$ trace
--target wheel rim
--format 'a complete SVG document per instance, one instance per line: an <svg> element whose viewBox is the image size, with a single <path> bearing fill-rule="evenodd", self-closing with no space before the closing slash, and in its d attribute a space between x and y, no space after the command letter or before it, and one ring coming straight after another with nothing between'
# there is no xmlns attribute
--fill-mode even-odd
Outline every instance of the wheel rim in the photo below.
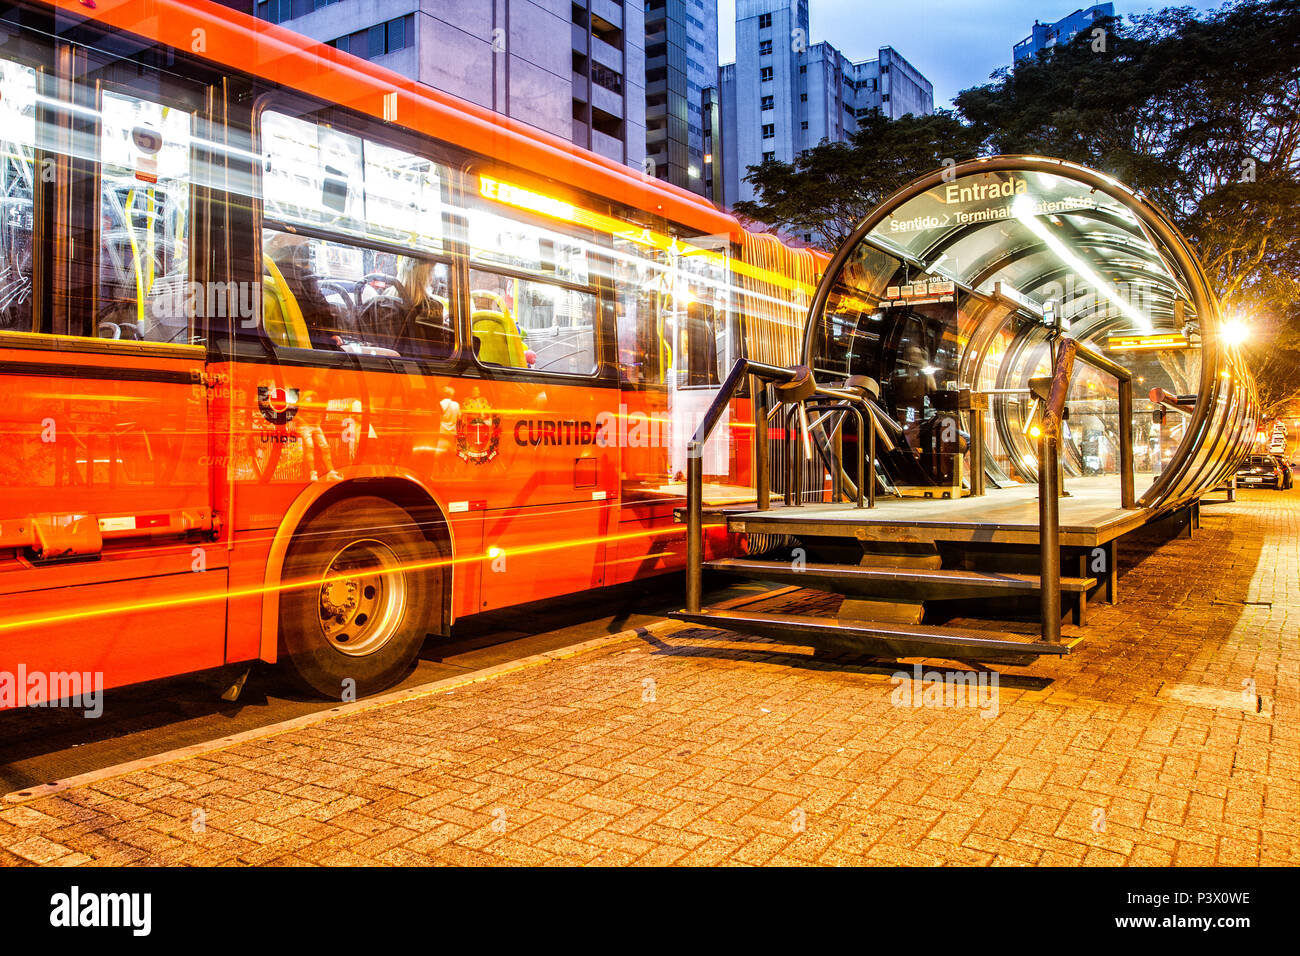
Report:
<svg viewBox="0 0 1300 956"><path fill-rule="evenodd" d="M396 554L383 542L372 539L362 539L350 543L338 551L330 562L319 590L318 611L321 629L327 642L337 650L350 656L360 657L374 653L390 641L397 632L405 615L407 600L406 578Z"/></svg>

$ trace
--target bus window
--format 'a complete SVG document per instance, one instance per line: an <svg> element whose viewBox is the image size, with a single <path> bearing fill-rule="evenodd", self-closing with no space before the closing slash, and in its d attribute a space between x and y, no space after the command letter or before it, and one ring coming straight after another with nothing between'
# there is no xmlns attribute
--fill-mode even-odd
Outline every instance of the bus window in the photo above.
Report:
<svg viewBox="0 0 1300 956"><path fill-rule="evenodd" d="M444 251L443 194L445 179L433 161L319 124L267 111L261 120L264 164L263 327L271 341L280 346L334 350L417 358L444 358L454 353L456 340L449 261Z"/></svg>
<svg viewBox="0 0 1300 956"><path fill-rule="evenodd" d="M310 348L425 358L449 355L455 346L450 311L450 271L447 263L272 229L263 230L263 322L273 342L282 347Z"/></svg>
<svg viewBox="0 0 1300 956"><path fill-rule="evenodd" d="M687 307L681 342L684 361L679 372L679 384L687 386L715 386L720 384L716 312L712 306L700 303L690 303Z"/></svg>
<svg viewBox="0 0 1300 956"><path fill-rule="evenodd" d="M599 316L598 297L591 285L596 275L595 252L588 231L576 236L526 220L523 215L509 216L479 200L468 212L468 235L471 264L470 280L471 326L476 354L482 364L574 375L591 375L598 367L596 324ZM499 192L489 195L486 184L496 181L483 177L483 196L500 199Z"/></svg>
<svg viewBox="0 0 1300 956"><path fill-rule="evenodd" d="M679 257L671 295L667 297L667 307L676 334L678 359L674 364L678 387L717 386L728 373L738 354L737 337L733 332L725 259L720 256L697 253Z"/></svg>
<svg viewBox="0 0 1300 956"><path fill-rule="evenodd" d="M187 112L106 90L102 95L101 122L101 252L99 282L99 307L94 334L102 338L177 343L193 342L194 299L189 286L189 218L191 117Z"/></svg>
<svg viewBox="0 0 1300 956"><path fill-rule="evenodd" d="M672 365L672 349L660 305L660 290L667 272L661 254L642 245L624 240L616 240L613 273L619 365L621 380L625 383L638 385L665 384L667 371Z"/></svg>
<svg viewBox="0 0 1300 956"><path fill-rule="evenodd" d="M35 139L35 70L0 59L0 330L33 331L32 297L33 227L33 208L35 177L34 157Z"/></svg>
<svg viewBox="0 0 1300 956"><path fill-rule="evenodd" d="M597 371L596 328L598 298L592 292L527 278L471 269L471 325L476 356L482 364L574 375L588 375Z"/></svg>

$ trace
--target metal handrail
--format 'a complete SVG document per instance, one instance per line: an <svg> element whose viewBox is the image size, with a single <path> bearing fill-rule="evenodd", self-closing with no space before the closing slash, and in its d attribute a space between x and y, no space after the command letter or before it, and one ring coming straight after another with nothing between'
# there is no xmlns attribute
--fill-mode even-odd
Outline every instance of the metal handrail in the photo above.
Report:
<svg viewBox="0 0 1300 956"><path fill-rule="evenodd" d="M767 383L793 382L799 373L796 369L782 368L742 358L736 361L687 445L687 611L699 612L702 598L703 536L703 453L705 444L719 423L724 412L748 376L754 379L753 400L756 503L759 511L770 508L770 482L769 421L780 409L768 410ZM860 432L857 497L861 508L865 485L866 507L874 507L876 431L880 427L870 403L857 394L816 385L812 397L837 403L810 406L815 410L839 411L843 415L851 410L857 419ZM806 422L806 407L802 401L790 403L789 416L798 413L806 444L810 439ZM791 463L785 481L787 500L792 493L797 479L797 469ZM791 423L786 426L786 444L797 430ZM866 450L864 454L862 435L866 436Z"/></svg>
<svg viewBox="0 0 1300 956"><path fill-rule="evenodd" d="M1062 421L1072 373L1079 346L1074 339L1061 338L1058 343L1051 379L1043 409L1038 448L1040 552L1040 640L1049 643L1059 643L1061 638L1061 606L1060 583L1061 564L1059 510L1060 485L1059 458Z"/></svg>
<svg viewBox="0 0 1300 956"><path fill-rule="evenodd" d="M730 401L735 397L746 378L750 376L761 382L788 382L795 378L796 373L792 370L740 358L736 361L687 445L687 611L698 612L701 608L703 549L703 453L705 444L719 422ZM761 423L755 430L756 492L760 507L766 506L768 494L766 400L766 384L754 390L756 424Z"/></svg>

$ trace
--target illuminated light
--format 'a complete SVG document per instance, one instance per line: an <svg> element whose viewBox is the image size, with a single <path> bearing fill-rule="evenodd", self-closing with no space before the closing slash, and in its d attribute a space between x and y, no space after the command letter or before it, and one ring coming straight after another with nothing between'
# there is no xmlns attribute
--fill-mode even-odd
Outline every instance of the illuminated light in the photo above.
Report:
<svg viewBox="0 0 1300 956"><path fill-rule="evenodd" d="M575 221L575 207L556 198L515 185L480 175L480 193L485 197L509 205L541 213L545 215L570 221Z"/></svg>
<svg viewBox="0 0 1300 956"><path fill-rule="evenodd" d="M224 588L149 601L123 602L84 608L69 612L0 619L0 631L49 625L77 620L154 610L166 609L266 595L321 586L326 583L361 579L374 572L367 569L355 572L281 582L277 584L234 589ZM536 553L668 535L684 535L683 526L676 526L548 543L514 550L513 555ZM390 570L414 571L476 564L485 557L492 558L504 553L500 548L493 548L485 553L477 553L459 557L400 563ZM703 527L722 527L718 524L706 523ZM259 540L272 540L267 536Z"/></svg>
<svg viewBox="0 0 1300 956"><path fill-rule="evenodd" d="M707 165L713 163L713 155L710 153L704 155L704 161Z"/></svg>
<svg viewBox="0 0 1300 956"><path fill-rule="evenodd" d="M1230 346L1239 346L1245 343L1250 337L1250 330L1248 324L1239 317L1232 317L1226 321L1220 330L1219 334L1221 341Z"/></svg>
<svg viewBox="0 0 1300 956"><path fill-rule="evenodd" d="M940 370L936 367L932 365L926 365L920 369L921 374L929 376L935 374Z"/></svg>
<svg viewBox="0 0 1300 956"><path fill-rule="evenodd" d="M1152 328L1150 320L1124 298L1072 252L1036 218L1033 200L1023 193L1012 202L1012 212L1025 226L1039 238L1067 265L1096 290L1117 306L1121 312L1138 323L1149 332Z"/></svg>
<svg viewBox="0 0 1300 956"><path fill-rule="evenodd" d="M1028 433L1030 437L1035 438L1041 437L1041 428L1037 425L1032 425L1029 429Z"/></svg>
<svg viewBox="0 0 1300 956"><path fill-rule="evenodd" d="M494 559L501 557L504 553L503 549L496 546L488 547L487 553L487 557Z"/></svg>
<svg viewBox="0 0 1300 956"><path fill-rule="evenodd" d="M1191 347L1185 336L1180 333L1164 333L1149 335L1112 335L1107 340L1106 349L1110 351L1130 351L1182 349Z"/></svg>

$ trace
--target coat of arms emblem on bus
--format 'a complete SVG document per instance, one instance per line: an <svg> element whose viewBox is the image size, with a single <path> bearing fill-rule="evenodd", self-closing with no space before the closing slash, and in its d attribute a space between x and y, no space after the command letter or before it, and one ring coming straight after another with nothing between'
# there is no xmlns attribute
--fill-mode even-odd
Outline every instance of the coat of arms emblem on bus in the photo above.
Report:
<svg viewBox="0 0 1300 956"><path fill-rule="evenodd" d="M497 457L500 443L501 418L485 400L472 397L461 406L456 425L457 455L463 460L477 464L486 464Z"/></svg>
<svg viewBox="0 0 1300 956"><path fill-rule="evenodd" d="M258 385L257 391L259 411L269 423L283 428L294 418L298 411L298 389L275 386Z"/></svg>

